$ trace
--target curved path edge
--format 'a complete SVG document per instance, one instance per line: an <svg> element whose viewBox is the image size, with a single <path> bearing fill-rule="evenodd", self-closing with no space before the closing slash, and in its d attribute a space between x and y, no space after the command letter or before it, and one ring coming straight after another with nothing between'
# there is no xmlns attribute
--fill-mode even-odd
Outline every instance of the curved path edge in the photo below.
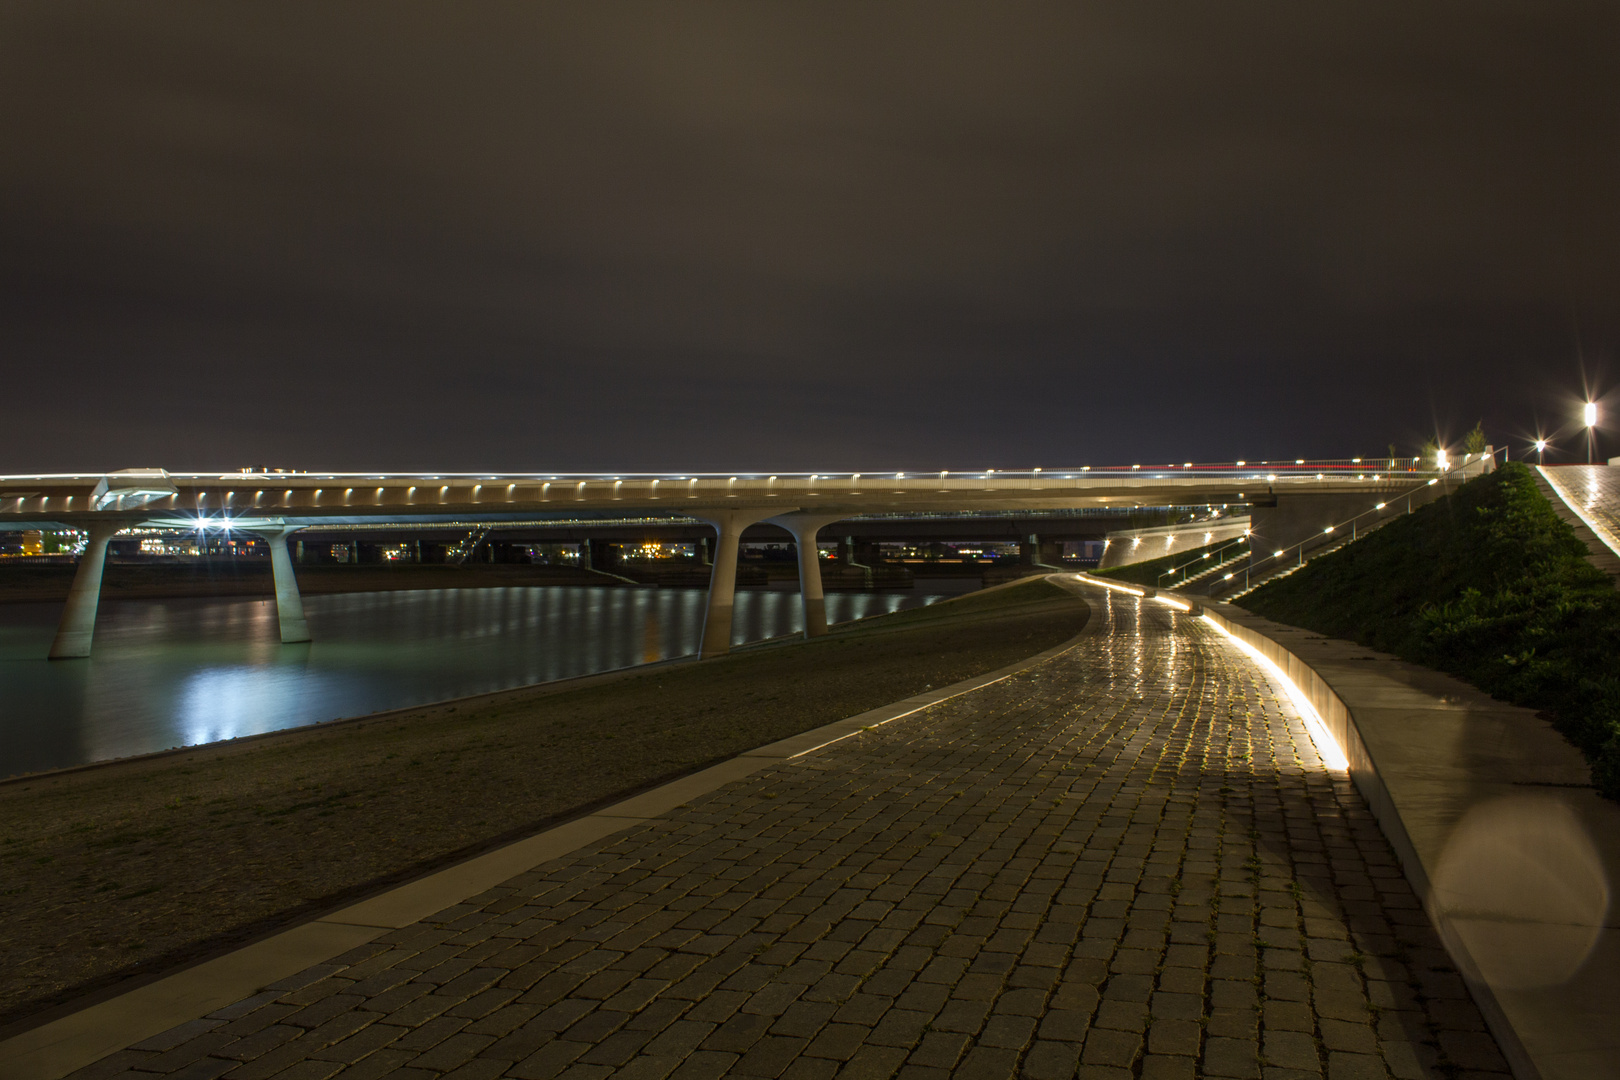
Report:
<svg viewBox="0 0 1620 1080"><path fill-rule="evenodd" d="M1612 1077L1620 1056L1620 930L1612 903L1606 916L1583 929L1597 939L1583 963L1565 983L1542 987L1509 986L1492 960L1502 945L1569 934L1569 919L1548 909L1511 919L1448 911L1436 894L1435 877L1458 825L1476 808L1508 797L1558 803L1578 821L1599 858L1611 892L1620 881L1620 806L1599 797L1591 787L1589 769L1579 752L1531 710L1505 704L1458 680L1352 643L1262 619L1232 605L1203 602L1204 612L1214 622L1276 663L1309 699L1349 762L1349 775L1369 805L1519 1080L1580 1080ZM1568 867L1577 876L1591 867Z"/></svg>
<svg viewBox="0 0 1620 1080"><path fill-rule="evenodd" d="M508 879L674 809L777 762L803 756L850 737L999 682L1072 649L1100 626L1099 619L1089 618L1080 633L1058 645L1007 666L938 689L927 691L757 748L593 812L435 872L78 1010L0 1042L0 1057L6 1080L56 1080L119 1050L261 992L279 993L283 979L302 983L294 977L388 933L476 897ZM1048 578L1084 601L1071 574Z"/></svg>

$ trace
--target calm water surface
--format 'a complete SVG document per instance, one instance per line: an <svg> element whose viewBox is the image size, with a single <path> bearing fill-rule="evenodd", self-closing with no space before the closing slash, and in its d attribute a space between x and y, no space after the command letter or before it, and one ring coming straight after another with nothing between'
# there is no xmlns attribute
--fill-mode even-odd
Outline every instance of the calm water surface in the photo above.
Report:
<svg viewBox="0 0 1620 1080"><path fill-rule="evenodd" d="M314 643L280 645L272 600L243 598L105 602L101 607L92 659L52 663L46 657L61 604L0 604L0 775L68 766L247 735L694 654L699 646L706 589L505 588L345 594L304 598ZM734 645L803 630L797 592L738 590L732 641ZM829 620L844 621L934 602L942 597L925 593L836 593L826 597Z"/></svg>

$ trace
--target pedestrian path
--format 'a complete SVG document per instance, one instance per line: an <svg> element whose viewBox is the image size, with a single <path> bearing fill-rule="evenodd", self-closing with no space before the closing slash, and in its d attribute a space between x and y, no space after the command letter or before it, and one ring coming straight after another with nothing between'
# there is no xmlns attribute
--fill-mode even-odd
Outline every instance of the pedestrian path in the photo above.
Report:
<svg viewBox="0 0 1620 1080"><path fill-rule="evenodd" d="M1620 558L1620 468L1603 465L1570 465L1538 469L1539 473L1571 512L1585 525L1607 550L1611 563L1614 558Z"/></svg>
<svg viewBox="0 0 1620 1080"><path fill-rule="evenodd" d="M1093 589L1090 631L1073 648L1022 673L802 757L771 765L659 818L637 824L257 994L80 1070L75 1077L300 1080L552 1078L871 1077L1349 1078L1506 1075L1504 1064L1368 811L1344 774L1326 770L1286 692L1205 623L1130 594Z"/></svg>

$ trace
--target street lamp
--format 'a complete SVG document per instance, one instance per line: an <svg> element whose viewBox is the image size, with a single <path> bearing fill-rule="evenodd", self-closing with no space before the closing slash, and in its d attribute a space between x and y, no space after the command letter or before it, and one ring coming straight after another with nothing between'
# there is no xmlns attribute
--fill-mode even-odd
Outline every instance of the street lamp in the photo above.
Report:
<svg viewBox="0 0 1620 1080"><path fill-rule="evenodd" d="M1547 444L1546 439L1537 439L1534 444L1534 448L1538 456L1538 467L1544 463L1544 454Z"/></svg>
<svg viewBox="0 0 1620 1080"><path fill-rule="evenodd" d="M1583 417L1587 432L1588 464L1593 464L1595 435L1594 437L1594 429L1597 422L1597 403L1588 401L1584 406Z"/></svg>

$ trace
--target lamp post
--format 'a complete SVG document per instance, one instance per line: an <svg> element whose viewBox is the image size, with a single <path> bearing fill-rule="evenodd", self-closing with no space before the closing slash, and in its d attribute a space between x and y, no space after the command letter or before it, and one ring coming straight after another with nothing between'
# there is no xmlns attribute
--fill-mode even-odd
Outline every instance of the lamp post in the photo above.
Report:
<svg viewBox="0 0 1620 1080"><path fill-rule="evenodd" d="M1537 439L1534 444L1534 448L1538 456L1538 466L1544 465L1544 453L1547 443L1546 439Z"/></svg>
<svg viewBox="0 0 1620 1080"><path fill-rule="evenodd" d="M1584 406L1583 415L1586 431L1588 455L1588 465L1593 464L1595 436L1595 426L1597 422L1597 403L1588 401Z"/></svg>

